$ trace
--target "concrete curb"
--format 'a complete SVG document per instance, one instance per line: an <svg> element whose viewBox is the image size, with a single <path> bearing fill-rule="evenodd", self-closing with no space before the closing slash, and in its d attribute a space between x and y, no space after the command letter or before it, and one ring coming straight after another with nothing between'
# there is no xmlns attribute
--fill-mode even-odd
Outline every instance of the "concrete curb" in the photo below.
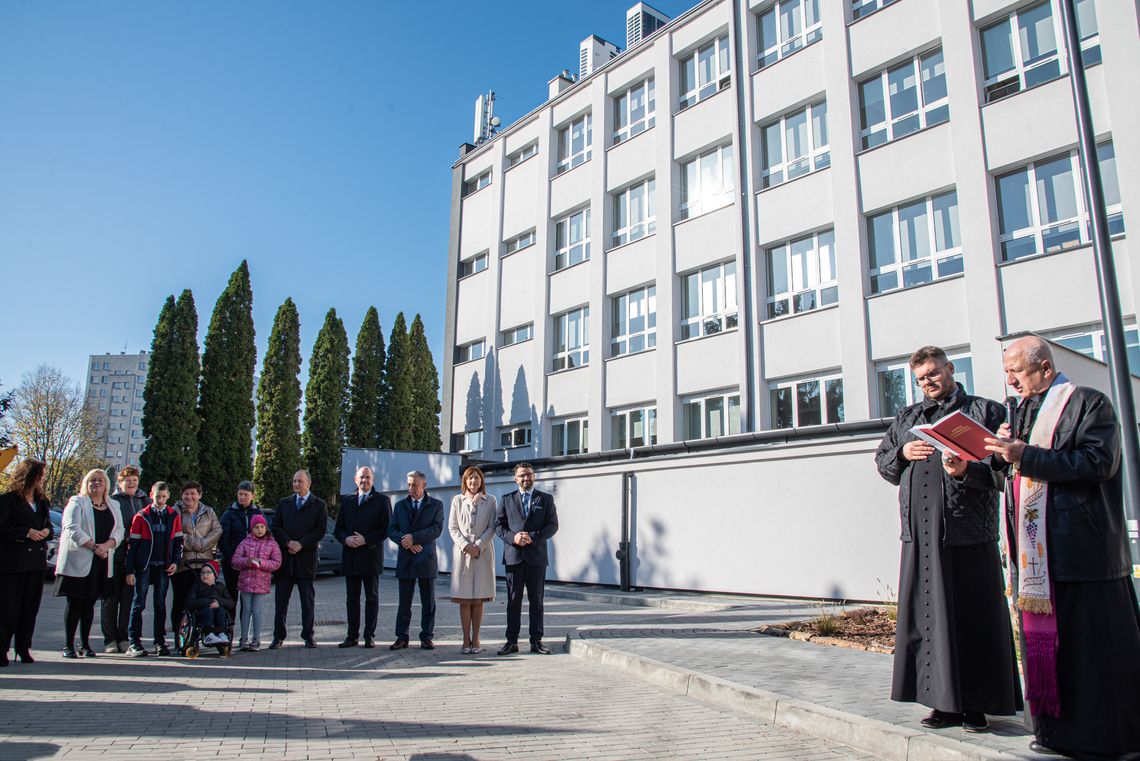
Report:
<svg viewBox="0 0 1140 761"><path fill-rule="evenodd" d="M725 603L695 599L691 600L672 598L645 596L636 596L638 593L612 593L552 586L548 584L545 590L546 597L556 597L611 604L617 604L638 607L647 607L689 612L720 612L742 608L742 604Z"/></svg>
<svg viewBox="0 0 1140 761"><path fill-rule="evenodd" d="M1022 757L898 726L706 675L649 658L630 654L584 639L577 630L566 635L565 651L580 659L600 663L670 691L756 718L767 723L800 731L861 750L891 761L1008 761Z"/></svg>

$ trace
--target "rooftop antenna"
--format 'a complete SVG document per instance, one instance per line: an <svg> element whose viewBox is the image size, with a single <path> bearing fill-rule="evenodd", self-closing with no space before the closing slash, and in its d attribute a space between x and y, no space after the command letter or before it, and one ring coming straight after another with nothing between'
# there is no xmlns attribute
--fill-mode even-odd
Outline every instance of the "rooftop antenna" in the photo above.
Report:
<svg viewBox="0 0 1140 761"><path fill-rule="evenodd" d="M495 100L495 93L492 89L485 94L480 94L475 103L474 144L479 145L491 139L501 124L501 120L492 114Z"/></svg>

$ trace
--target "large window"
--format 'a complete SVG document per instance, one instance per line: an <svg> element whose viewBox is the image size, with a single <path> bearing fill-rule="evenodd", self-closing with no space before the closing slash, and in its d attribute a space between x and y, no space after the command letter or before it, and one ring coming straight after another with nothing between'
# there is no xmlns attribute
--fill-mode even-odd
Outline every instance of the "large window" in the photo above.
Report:
<svg viewBox="0 0 1140 761"><path fill-rule="evenodd" d="M455 354L455 363L461 363L471 361L483 358L486 354L486 342L484 338L479 340L456 347Z"/></svg>
<svg viewBox="0 0 1140 761"><path fill-rule="evenodd" d="M943 55L941 48L937 48L864 80L859 86L862 148L870 148L904 136L923 128L948 121L949 113Z"/></svg>
<svg viewBox="0 0 1140 761"><path fill-rule="evenodd" d="M507 346L529 340L533 338L533 323L528 323L517 327L502 331L502 345Z"/></svg>
<svg viewBox="0 0 1140 761"><path fill-rule="evenodd" d="M843 379L839 374L773 383L770 388L771 420L773 428L796 428L815 425L840 423L844 421Z"/></svg>
<svg viewBox="0 0 1140 761"><path fill-rule="evenodd" d="M729 59L728 34L725 34L701 46L680 60L680 97L679 108L682 110L706 98L727 87L731 80L731 69Z"/></svg>
<svg viewBox="0 0 1140 761"><path fill-rule="evenodd" d="M556 456L580 454L589 452L588 439L589 426L587 417L562 420L552 423L551 434L551 455Z"/></svg>
<svg viewBox="0 0 1140 761"><path fill-rule="evenodd" d="M740 397L738 392L732 391L682 400L682 435L684 440L703 439L740 433Z"/></svg>
<svg viewBox="0 0 1140 761"><path fill-rule="evenodd" d="M611 356L637 352L656 347L656 303L655 286L651 285L613 297L612 301L611 342Z"/></svg>
<svg viewBox="0 0 1140 761"><path fill-rule="evenodd" d="M714 334L738 327L738 306L736 282L736 261L729 261L682 276L682 287L681 338L685 339Z"/></svg>
<svg viewBox="0 0 1140 761"><path fill-rule="evenodd" d="M581 262L590 258L590 209L587 208L569 215L557 221L555 231L555 260L554 267L556 271Z"/></svg>
<svg viewBox="0 0 1140 761"><path fill-rule="evenodd" d="M530 422L516 425L499 427L499 447L504 449L528 446L532 444L532 430Z"/></svg>
<svg viewBox="0 0 1140 761"><path fill-rule="evenodd" d="M1011 261L1040 253L1051 253L1089 244L1088 216L1080 180L1078 152L1074 151L1033 163L1023 168L999 176L995 179L999 209L999 230L1002 261ZM1111 140L1097 146L1110 234L1117 235L1124 233L1123 220L1114 151Z"/></svg>
<svg viewBox="0 0 1140 761"><path fill-rule="evenodd" d="M762 68L822 38L822 28L820 16L820 0L779 0L758 14L760 51L758 58L758 68Z"/></svg>
<svg viewBox="0 0 1140 761"><path fill-rule="evenodd" d="M781 117L761 128L762 146L762 186L766 188L776 185L830 165L829 142L826 101L822 101Z"/></svg>
<svg viewBox="0 0 1140 761"><path fill-rule="evenodd" d="M615 449L623 449L657 444L657 412L655 406L648 406L612 411L611 416L611 446Z"/></svg>
<svg viewBox="0 0 1140 761"><path fill-rule="evenodd" d="M587 113L571 122L560 130L558 134L558 162L555 173L560 174L583 163L591 158L592 136L592 123L591 114Z"/></svg>
<svg viewBox="0 0 1140 761"><path fill-rule="evenodd" d="M655 183L654 178L649 178L614 195L614 230L612 236L612 245L616 247L639 239L655 232L655 203L654 199Z"/></svg>
<svg viewBox="0 0 1140 761"><path fill-rule="evenodd" d="M730 143L708 151L681 165L680 192L681 203L679 211L679 219L686 219L729 204L734 200L734 188L733 149Z"/></svg>
<svg viewBox="0 0 1140 761"><path fill-rule="evenodd" d="M488 265L488 252L482 252L471 258L460 262L458 269L458 277L463 278L487 269Z"/></svg>
<svg viewBox="0 0 1140 761"><path fill-rule="evenodd" d="M902 409L922 399L923 395L916 383L906 358L894 362L881 364L877 369L877 377L879 393L879 417L893 417ZM964 387L967 393L972 393L972 362L970 353L947 351L948 358L954 365L954 379Z"/></svg>
<svg viewBox="0 0 1140 761"><path fill-rule="evenodd" d="M871 292L878 293L918 285L963 272L963 265L956 191L946 193L896 207L888 211L868 217L868 242L870 250L870 270Z"/></svg>
<svg viewBox="0 0 1140 761"><path fill-rule="evenodd" d="M584 306L556 316L553 321L554 350L552 366L554 371L584 366L589 363L589 306Z"/></svg>
<svg viewBox="0 0 1140 761"><path fill-rule="evenodd" d="M528 247L534 244L536 239L536 234L534 228L509 240L505 244L504 255L508 255Z"/></svg>
<svg viewBox="0 0 1140 761"><path fill-rule="evenodd" d="M1107 347L1104 329L1098 324L1084 327L1043 334L1046 338L1099 361L1107 362ZM1125 346L1129 368L1133 375L1140 374L1140 335L1133 324L1124 328Z"/></svg>
<svg viewBox="0 0 1140 761"><path fill-rule="evenodd" d="M1055 0L1047 0L1014 12L1005 18L980 30L985 98L988 103L1058 78L1066 73L1067 67L1060 49L1063 36L1061 21L1054 7ZM1098 26L1093 0L1077 0L1077 28L1084 66L1101 61Z"/></svg>
<svg viewBox="0 0 1140 761"><path fill-rule="evenodd" d="M768 286L767 317L772 318L809 311L838 302L838 292L835 253L835 235L832 229L783 243L767 250L767 282Z"/></svg>
<svg viewBox="0 0 1140 761"><path fill-rule="evenodd" d="M655 89L654 78L650 77L632 87L616 99L615 105L613 141L615 145L655 126Z"/></svg>

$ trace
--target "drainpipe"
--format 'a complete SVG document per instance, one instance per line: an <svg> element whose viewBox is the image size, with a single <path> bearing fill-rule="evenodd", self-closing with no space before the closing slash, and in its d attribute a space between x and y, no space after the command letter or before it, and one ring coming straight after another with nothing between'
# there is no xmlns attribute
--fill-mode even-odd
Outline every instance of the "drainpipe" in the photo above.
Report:
<svg viewBox="0 0 1140 761"><path fill-rule="evenodd" d="M616 553L616 557L619 562L620 588L622 592L631 592L631 571L630 534L631 492L634 475L632 472L622 472L622 502L621 531L619 539L619 547Z"/></svg>

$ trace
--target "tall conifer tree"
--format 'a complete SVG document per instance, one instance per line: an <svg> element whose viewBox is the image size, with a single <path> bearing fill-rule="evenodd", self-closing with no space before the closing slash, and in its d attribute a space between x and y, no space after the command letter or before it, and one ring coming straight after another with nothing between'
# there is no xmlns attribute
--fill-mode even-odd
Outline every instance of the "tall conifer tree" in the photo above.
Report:
<svg viewBox="0 0 1140 761"><path fill-rule="evenodd" d="M369 307L357 337L353 361L349 414L346 429L346 445L352 447L372 448L379 446L381 401L384 395L384 381L385 347L376 307Z"/></svg>
<svg viewBox="0 0 1140 761"><path fill-rule="evenodd" d="M301 398L299 375L301 363L299 343L299 316L294 302L288 297L277 310L257 391L257 451L254 472L254 479L258 503L272 507L280 499L292 492L292 476L301 466L301 438L299 425Z"/></svg>
<svg viewBox="0 0 1140 761"><path fill-rule="evenodd" d="M227 507L238 483L252 475L252 432L254 424L253 378L256 363L256 351L250 279L247 262L243 260L216 303L206 337L202 363L202 376L199 400L199 415L201 422L199 462L199 479L204 485L206 502L220 509Z"/></svg>
<svg viewBox="0 0 1140 761"><path fill-rule="evenodd" d="M382 449L412 450L414 442L412 425L414 405L413 380L410 363L411 349L404 315L401 311L395 319L390 335L384 373L386 394L382 405L380 435Z"/></svg>
<svg viewBox="0 0 1140 761"><path fill-rule="evenodd" d="M176 496L182 483L197 476L199 419L196 413L200 367L197 338L198 319L192 291L185 289L176 301L170 296L161 311L152 344L152 355L144 391L143 434L147 444L140 460L146 482L167 481Z"/></svg>
<svg viewBox="0 0 1140 761"><path fill-rule="evenodd" d="M409 339L410 349L410 371L413 381L413 415L412 430L414 439L412 448L421 451L437 452L442 449L439 428L439 415L441 408L439 400L439 376L426 337L424 326L421 318L418 313L412 323Z"/></svg>
<svg viewBox="0 0 1140 761"><path fill-rule="evenodd" d="M303 458L312 478L312 492L335 507L339 489L339 471L344 443L349 381L349 350L347 336L342 322L337 316L335 309L330 309L316 340L310 360L309 377L305 392L304 428L302 435Z"/></svg>

